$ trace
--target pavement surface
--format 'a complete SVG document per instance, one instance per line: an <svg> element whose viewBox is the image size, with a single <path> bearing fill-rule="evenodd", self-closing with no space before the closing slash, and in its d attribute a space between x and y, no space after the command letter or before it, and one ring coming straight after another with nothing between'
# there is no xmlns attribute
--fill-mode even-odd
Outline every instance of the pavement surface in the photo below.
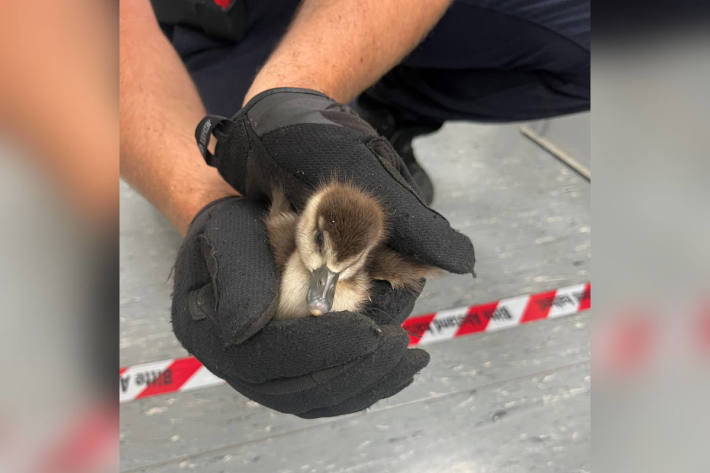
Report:
<svg viewBox="0 0 710 473"><path fill-rule="evenodd" d="M121 405L121 472L261 472L286 473L315 472L430 472L434 473L551 472L577 473L590 471L590 404L589 324L591 310L574 316L536 322L497 332L474 335L426 346L432 361L407 389L363 412L337 418L306 420L274 412L246 399L226 385L129 402ZM521 134L519 124L491 125L451 122L436 133L414 141L415 152L432 177L437 192L433 206L473 240L476 249L478 277L448 275L429 281L412 314L416 315L589 281L591 261L590 184ZM170 329L170 272L181 238L143 198L121 182L120 301L120 366L187 356ZM528 124L584 165L589 166L589 113Z"/></svg>

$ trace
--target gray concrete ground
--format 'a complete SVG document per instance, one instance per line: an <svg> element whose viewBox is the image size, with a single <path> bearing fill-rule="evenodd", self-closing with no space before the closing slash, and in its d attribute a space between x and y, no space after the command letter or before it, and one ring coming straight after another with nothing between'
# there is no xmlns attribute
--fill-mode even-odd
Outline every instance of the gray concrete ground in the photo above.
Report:
<svg viewBox="0 0 710 473"><path fill-rule="evenodd" d="M589 312L569 317L538 322L498 332L475 335L427 346L433 360L409 388L361 413L332 419L304 420L274 412L248 400L225 385L131 402L121 405L121 470L125 472L364 472L586 472L590 470ZM473 240L476 249L478 278L450 275L429 281L413 312L417 314L584 282L590 279L590 184L520 134L517 125L482 125L448 122L441 131L415 141L415 150L434 180L437 192L433 206ZM150 205L123 183L121 187L121 366L187 355L169 329L170 271L180 238ZM553 141L585 165L589 165L589 114L531 124L535 130Z"/></svg>

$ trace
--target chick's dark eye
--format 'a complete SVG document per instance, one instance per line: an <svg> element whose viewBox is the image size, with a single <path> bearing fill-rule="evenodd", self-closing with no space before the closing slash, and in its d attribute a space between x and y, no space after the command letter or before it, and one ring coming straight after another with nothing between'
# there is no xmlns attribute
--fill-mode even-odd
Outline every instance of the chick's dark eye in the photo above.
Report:
<svg viewBox="0 0 710 473"><path fill-rule="evenodd" d="M315 235L315 243L319 249L322 249L323 243L323 235L322 231L318 230Z"/></svg>

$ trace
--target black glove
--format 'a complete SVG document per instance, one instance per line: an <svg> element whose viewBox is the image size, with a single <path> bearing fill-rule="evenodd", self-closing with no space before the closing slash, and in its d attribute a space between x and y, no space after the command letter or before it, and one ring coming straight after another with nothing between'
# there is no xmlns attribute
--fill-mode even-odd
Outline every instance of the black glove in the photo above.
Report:
<svg viewBox="0 0 710 473"><path fill-rule="evenodd" d="M231 197L213 202L200 212L191 225L179 251L175 267L172 313L173 330L180 342L210 370L248 398L279 411L309 418L340 415L364 409L380 399L394 395L412 382L413 376L428 363L429 355L421 349L408 349L408 334L399 326L411 310L418 294L408 290L393 291L386 282L376 282L371 302L361 314L342 312L291 320L272 320L277 304L279 282L262 220L265 209L262 205L247 199Z"/></svg>
<svg viewBox="0 0 710 473"><path fill-rule="evenodd" d="M427 206L419 197L407 168L386 139L377 135L374 129L348 108L335 102L319 92L303 89L279 88L266 91L256 96L231 119L213 116L205 117L197 127L196 136L200 150L208 163L218 168L221 175L242 194L255 198L268 196L274 181L283 186L288 200L300 210L315 186L334 177L353 182L378 198L388 212L389 237L387 243L393 249L410 255L424 263L457 273L473 272L474 262L473 246L468 237L452 229L445 218ZM218 138L214 155L208 151L211 134Z"/></svg>

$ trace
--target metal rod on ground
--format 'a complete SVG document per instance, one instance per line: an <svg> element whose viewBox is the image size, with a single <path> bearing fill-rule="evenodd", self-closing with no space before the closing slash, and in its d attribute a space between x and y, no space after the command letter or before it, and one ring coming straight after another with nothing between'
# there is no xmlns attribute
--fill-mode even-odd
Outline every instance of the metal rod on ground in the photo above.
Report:
<svg viewBox="0 0 710 473"><path fill-rule="evenodd" d="M547 139L535 133L532 129L527 126L523 126L519 129L523 135L551 154L556 158L591 183L591 171L577 161L571 156Z"/></svg>

